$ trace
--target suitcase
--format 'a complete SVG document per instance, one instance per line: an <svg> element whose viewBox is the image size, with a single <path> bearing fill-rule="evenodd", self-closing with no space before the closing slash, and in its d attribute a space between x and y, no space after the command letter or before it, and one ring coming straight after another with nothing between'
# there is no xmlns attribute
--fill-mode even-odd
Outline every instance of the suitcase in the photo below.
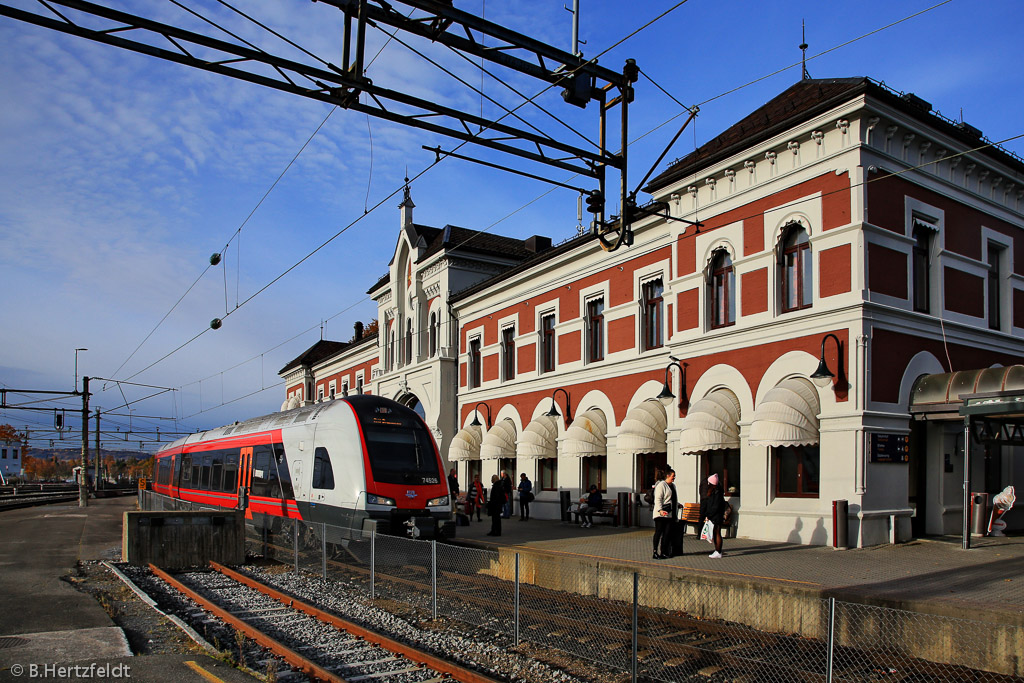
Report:
<svg viewBox="0 0 1024 683"><path fill-rule="evenodd" d="M672 525L669 532L671 536L671 547L673 556L679 556L683 554L683 541L685 534L685 526L680 520L676 520Z"/></svg>

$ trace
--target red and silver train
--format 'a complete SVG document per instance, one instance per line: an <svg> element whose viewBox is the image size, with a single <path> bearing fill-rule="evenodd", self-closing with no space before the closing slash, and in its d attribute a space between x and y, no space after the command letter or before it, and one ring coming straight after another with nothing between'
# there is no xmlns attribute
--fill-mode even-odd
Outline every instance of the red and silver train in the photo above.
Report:
<svg viewBox="0 0 1024 683"><path fill-rule="evenodd" d="M362 529L366 520L376 520L379 532L403 534L415 526L419 536L438 537L454 535L449 491L440 456L429 429L414 411L389 399L368 395L358 395L269 415L181 438L157 454L153 491L175 498L204 505L245 509L247 522L256 528L279 529L283 519L297 519L352 529Z"/></svg>

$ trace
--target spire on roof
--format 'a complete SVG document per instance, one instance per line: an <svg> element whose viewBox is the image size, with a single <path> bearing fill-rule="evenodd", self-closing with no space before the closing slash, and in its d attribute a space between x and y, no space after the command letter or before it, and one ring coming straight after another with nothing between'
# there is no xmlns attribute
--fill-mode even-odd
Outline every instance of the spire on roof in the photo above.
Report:
<svg viewBox="0 0 1024 683"><path fill-rule="evenodd" d="M409 182L409 178L405 177L405 182L403 200L398 207L401 209L401 221L402 227L412 225L413 221L413 217L412 210L415 206L411 198Z"/></svg>
<svg viewBox="0 0 1024 683"><path fill-rule="evenodd" d="M806 43L805 30L805 21L802 19L802 42L799 48L802 53L802 80L809 80L811 77L806 67L806 51L809 45Z"/></svg>

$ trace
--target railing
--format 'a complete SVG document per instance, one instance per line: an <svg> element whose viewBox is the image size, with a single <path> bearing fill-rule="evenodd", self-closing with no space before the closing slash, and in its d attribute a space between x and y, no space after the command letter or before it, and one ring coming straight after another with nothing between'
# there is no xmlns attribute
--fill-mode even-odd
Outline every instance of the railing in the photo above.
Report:
<svg viewBox="0 0 1024 683"><path fill-rule="evenodd" d="M359 529L275 518L271 528L248 528L246 553L289 564L295 572L333 578L341 591L403 603L434 619L441 617L506 636L517 646L523 641L558 650L601 667L629 674L632 680L682 681L703 680L721 670L726 677L763 681L969 680L978 682L1024 680L1019 653L1024 651L1024 629L997 623L922 614L825 598L786 601L775 592L740 589L727 583L652 576L601 563L560 563L506 549L486 550L376 533L374 525ZM153 509L203 509L143 490L139 502ZM778 633L780 623L801 623L801 633Z"/></svg>

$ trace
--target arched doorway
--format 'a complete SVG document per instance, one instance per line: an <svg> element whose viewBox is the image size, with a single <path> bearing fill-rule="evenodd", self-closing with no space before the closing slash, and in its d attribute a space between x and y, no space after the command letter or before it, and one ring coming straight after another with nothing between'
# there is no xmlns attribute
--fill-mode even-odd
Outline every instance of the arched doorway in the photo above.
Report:
<svg viewBox="0 0 1024 683"><path fill-rule="evenodd" d="M401 396L397 399L397 402L411 409L426 422L425 410L422 403L420 401L414 394L408 393Z"/></svg>

